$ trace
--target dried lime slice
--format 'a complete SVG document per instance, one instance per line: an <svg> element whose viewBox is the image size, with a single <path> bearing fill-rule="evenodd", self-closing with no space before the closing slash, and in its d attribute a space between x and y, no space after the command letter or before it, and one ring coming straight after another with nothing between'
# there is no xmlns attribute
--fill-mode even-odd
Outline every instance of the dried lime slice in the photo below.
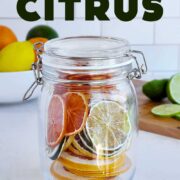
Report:
<svg viewBox="0 0 180 180"><path fill-rule="evenodd" d="M167 88L167 92L169 100L174 103L180 104L180 73L172 77L168 84Z"/></svg>
<svg viewBox="0 0 180 180"><path fill-rule="evenodd" d="M107 150L107 151L111 150L113 151L120 148L121 147L123 147L127 140L131 130L131 124L129 118L128 113L119 103L112 101L101 101L92 107L91 111L86 124L86 128L88 135L92 142L96 150Z"/></svg>
<svg viewBox="0 0 180 180"><path fill-rule="evenodd" d="M180 113L180 105L170 104L163 104L165 105L161 105L156 107L152 109L152 113L155 115L162 117L172 117Z"/></svg>

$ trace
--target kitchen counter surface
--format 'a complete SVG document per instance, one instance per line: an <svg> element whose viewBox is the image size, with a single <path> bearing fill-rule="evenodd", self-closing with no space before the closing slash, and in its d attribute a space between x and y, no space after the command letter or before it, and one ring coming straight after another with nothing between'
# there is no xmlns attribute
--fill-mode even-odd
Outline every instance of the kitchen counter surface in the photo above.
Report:
<svg viewBox="0 0 180 180"><path fill-rule="evenodd" d="M39 154L38 145L38 130L37 105L37 101L32 101L24 104L14 105L0 105L0 173L0 180L43 180L40 170ZM137 169L136 174L133 180L176 180L180 179L180 140L178 140L149 133L140 131L138 139L137 148Z"/></svg>

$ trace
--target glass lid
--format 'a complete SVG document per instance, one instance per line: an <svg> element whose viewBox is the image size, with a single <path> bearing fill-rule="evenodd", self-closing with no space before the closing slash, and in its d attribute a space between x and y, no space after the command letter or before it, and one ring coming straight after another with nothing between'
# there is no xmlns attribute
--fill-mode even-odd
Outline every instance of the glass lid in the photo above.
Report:
<svg viewBox="0 0 180 180"><path fill-rule="evenodd" d="M69 68L87 69L88 68L102 68L105 66L117 66L131 63L131 58L127 56L130 51L130 47L128 41L121 39L111 38L105 37L85 36L80 37L74 37L62 39L55 39L47 42L44 47L43 64L50 66L55 66L55 67L59 66L62 68L69 65Z"/></svg>

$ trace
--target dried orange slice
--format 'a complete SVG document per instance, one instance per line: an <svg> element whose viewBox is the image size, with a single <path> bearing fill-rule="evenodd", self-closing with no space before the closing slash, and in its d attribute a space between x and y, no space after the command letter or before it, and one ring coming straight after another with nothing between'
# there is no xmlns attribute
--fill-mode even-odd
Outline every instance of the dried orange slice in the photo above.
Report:
<svg viewBox="0 0 180 180"><path fill-rule="evenodd" d="M119 158L113 159L98 159L100 160L95 159L91 159L83 157L77 156L74 154L70 152L63 152L58 160L62 163L65 168L77 170L82 171L105 171L113 169L117 167L119 167L120 163L121 165L123 164L125 159L125 155L123 154L118 157Z"/></svg>
<svg viewBox="0 0 180 180"><path fill-rule="evenodd" d="M88 105L87 101L85 97L82 93L76 93L68 92L70 93L66 93L64 97L66 106L67 122L66 134L64 135L69 136L71 136L79 133L84 127L87 119L88 113Z"/></svg>
<svg viewBox="0 0 180 180"><path fill-rule="evenodd" d="M47 129L47 133L46 137L48 146L52 147L56 147L64 137L66 128L65 112L66 112L63 100L60 95L54 95L51 100L48 108L48 112Z"/></svg>

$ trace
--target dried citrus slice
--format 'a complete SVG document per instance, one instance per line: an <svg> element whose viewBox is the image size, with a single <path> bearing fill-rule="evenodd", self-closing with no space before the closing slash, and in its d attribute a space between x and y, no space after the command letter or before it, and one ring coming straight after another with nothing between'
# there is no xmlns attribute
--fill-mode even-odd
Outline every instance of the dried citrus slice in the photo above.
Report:
<svg viewBox="0 0 180 180"><path fill-rule="evenodd" d="M93 155L89 156L85 155L81 152L75 147L74 146L73 144L69 146L68 151L72 153L76 156L78 156L84 158L95 159L96 157L95 155L93 158Z"/></svg>
<svg viewBox="0 0 180 180"><path fill-rule="evenodd" d="M48 109L48 114L47 131L47 136L46 134L47 144L51 147L56 147L64 137L66 128L66 121L65 108L63 100L60 95L54 95L51 100Z"/></svg>
<svg viewBox="0 0 180 180"><path fill-rule="evenodd" d="M63 150L65 150L63 151L67 150L72 143L74 139L74 136L73 136L66 137L67 140Z"/></svg>
<svg viewBox="0 0 180 180"><path fill-rule="evenodd" d="M65 96L66 111L67 117L67 121L66 136L69 136L74 135L80 132L84 127L87 119L88 111L88 106L87 101L85 97L82 93L73 93L69 92L71 93L66 93Z"/></svg>
<svg viewBox="0 0 180 180"><path fill-rule="evenodd" d="M59 156L60 158L61 153L62 153L66 142L66 138L62 138L64 139L60 142L60 144L53 148L48 146L46 149L48 157L52 160L56 160Z"/></svg>
<svg viewBox="0 0 180 180"><path fill-rule="evenodd" d="M78 150L72 145L68 148L69 151L78 156L82 156L82 153Z"/></svg>
<svg viewBox="0 0 180 180"><path fill-rule="evenodd" d="M127 142L127 145L125 146L122 147L124 148L120 148L116 150L112 151L106 151L98 149L96 150L97 149L93 149L93 148L90 144L86 143L89 142L81 136L83 135L79 135L80 139L83 144L84 148L85 146L87 150L88 148L88 152L89 151L93 154L95 155L96 159L113 159L120 155L121 153L125 152L128 148L131 141L130 142L131 138L130 136Z"/></svg>
<svg viewBox="0 0 180 180"><path fill-rule="evenodd" d="M86 124L86 128L88 135L90 138L97 151L99 150L114 151L126 145L127 140L129 136L131 129L131 124L129 118L128 113L125 108L118 103L114 101L101 101L93 106L92 108Z"/></svg>
<svg viewBox="0 0 180 180"><path fill-rule="evenodd" d="M64 168L62 164L57 160L53 162L50 169L52 175L55 180L87 180L87 178L78 176L74 174L73 174ZM97 178L96 180L98 180Z"/></svg>
<svg viewBox="0 0 180 180"><path fill-rule="evenodd" d="M76 137L73 142L74 147L80 152L83 154L81 155L91 158L97 158L97 156L87 149L86 148L82 143L80 139L76 139L78 138L77 137L79 138L79 136L77 136Z"/></svg>
<svg viewBox="0 0 180 180"><path fill-rule="evenodd" d="M117 168L109 170L107 170L103 172L99 171L100 172L92 172L87 170L86 172L72 169L67 169L74 174L85 177L92 178L108 178L118 176L126 172L130 169L131 165L131 163L130 159L126 157L125 162L123 164L119 164L119 166Z"/></svg>
<svg viewBox="0 0 180 180"><path fill-rule="evenodd" d="M117 158L115 159L101 159L99 160L95 159L91 159L83 157L77 156L75 154L68 152L63 152L58 160L62 163L65 168L78 170L81 171L104 171L108 169L109 170L113 169L120 166L119 165L119 164L123 164L125 159L125 155L123 154Z"/></svg>

